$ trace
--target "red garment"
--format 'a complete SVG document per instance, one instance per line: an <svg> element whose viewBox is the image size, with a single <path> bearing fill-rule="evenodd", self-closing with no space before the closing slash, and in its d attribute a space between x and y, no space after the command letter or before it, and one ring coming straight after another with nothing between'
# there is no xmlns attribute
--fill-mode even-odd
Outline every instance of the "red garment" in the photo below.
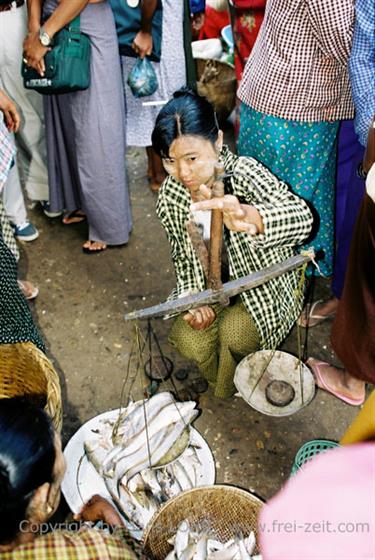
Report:
<svg viewBox="0 0 375 560"><path fill-rule="evenodd" d="M233 33L236 46L235 53L235 65L237 82L239 83L242 77L244 67L255 42L261 25L263 20L266 0L263 0L263 8L257 9L246 9L234 8L233 27Z"/></svg>
<svg viewBox="0 0 375 560"><path fill-rule="evenodd" d="M233 8L233 34L236 45L235 54L235 64L237 83L241 80L242 75L245 64L255 42L260 27L263 20L266 0L259 0L258 5L263 4L263 8L245 9ZM227 11L220 12L209 6L206 6L204 26L200 29L199 40L214 38L220 38L222 28L230 24L230 17Z"/></svg>
<svg viewBox="0 0 375 560"><path fill-rule="evenodd" d="M222 28L230 24L229 12L225 11L218 11L209 6L206 6L205 13L205 17L204 24L201 29L199 36L199 40L215 38L220 38Z"/></svg>

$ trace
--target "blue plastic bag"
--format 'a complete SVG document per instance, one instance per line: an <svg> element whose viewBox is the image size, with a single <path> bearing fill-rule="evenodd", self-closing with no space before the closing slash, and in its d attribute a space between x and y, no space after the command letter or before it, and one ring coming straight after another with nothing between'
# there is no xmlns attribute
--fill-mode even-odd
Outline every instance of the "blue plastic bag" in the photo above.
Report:
<svg viewBox="0 0 375 560"><path fill-rule="evenodd" d="M138 98L152 95L158 88L157 78L151 62L145 57L144 59L138 58L133 68L128 77L127 82L134 96Z"/></svg>

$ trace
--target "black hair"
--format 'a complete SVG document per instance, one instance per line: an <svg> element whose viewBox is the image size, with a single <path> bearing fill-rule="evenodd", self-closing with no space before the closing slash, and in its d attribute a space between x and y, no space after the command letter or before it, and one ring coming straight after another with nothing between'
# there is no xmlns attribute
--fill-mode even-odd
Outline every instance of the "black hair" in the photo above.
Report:
<svg viewBox="0 0 375 560"><path fill-rule="evenodd" d="M173 98L162 108L157 117L154 129L152 135L152 145L157 154L162 157L168 157L169 153L169 149L174 140L182 135L190 135L202 137L210 141L214 144L218 137L219 127L215 112L211 104L203 97L185 87L173 93Z"/></svg>
<svg viewBox="0 0 375 560"><path fill-rule="evenodd" d="M44 411L25 399L17 397L8 399L0 399L0 543L7 543L12 541L20 531L20 524L26 517L26 510L35 490L44 483L52 481L54 464L56 456L54 431L51 420Z"/></svg>

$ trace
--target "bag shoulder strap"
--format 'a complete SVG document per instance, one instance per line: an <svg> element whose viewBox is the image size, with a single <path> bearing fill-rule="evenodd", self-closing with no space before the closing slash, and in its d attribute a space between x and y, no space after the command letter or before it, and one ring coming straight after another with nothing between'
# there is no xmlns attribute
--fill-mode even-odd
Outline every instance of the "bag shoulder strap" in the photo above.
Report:
<svg viewBox="0 0 375 560"><path fill-rule="evenodd" d="M80 31L80 14L78 14L67 26L68 29L74 31Z"/></svg>

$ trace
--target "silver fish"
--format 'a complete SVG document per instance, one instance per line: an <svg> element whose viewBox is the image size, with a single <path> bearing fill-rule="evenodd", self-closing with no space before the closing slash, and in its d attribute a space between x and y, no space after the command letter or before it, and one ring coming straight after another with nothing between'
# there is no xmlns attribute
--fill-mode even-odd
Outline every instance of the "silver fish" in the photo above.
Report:
<svg viewBox="0 0 375 560"><path fill-rule="evenodd" d="M134 524L143 530L149 521L156 512L158 508L158 506L150 501L147 504L143 505L136 499L136 495L129 491L129 490L125 485L121 484L119 486L119 498L113 496L117 504L120 504L121 509L126 513L126 517Z"/></svg>
<svg viewBox="0 0 375 560"><path fill-rule="evenodd" d="M169 499L174 497L181 493L182 489L178 481L173 477L173 473L170 465L156 470L156 475L162 489L164 493Z"/></svg>
<svg viewBox="0 0 375 560"><path fill-rule="evenodd" d="M177 558L179 558L187 547L189 543L190 524L187 520L183 520L180 524L177 531L175 539L175 543L174 547L176 554Z"/></svg>
<svg viewBox="0 0 375 560"><path fill-rule="evenodd" d="M194 487L193 483L180 459L171 464L172 471L175 478L178 482L182 489L183 490L188 490Z"/></svg>
<svg viewBox="0 0 375 560"><path fill-rule="evenodd" d="M194 557L194 560L206 560L207 556L207 549L208 535L204 534L198 538L198 540L196 550Z"/></svg>
<svg viewBox="0 0 375 560"><path fill-rule="evenodd" d="M157 415L153 419L149 421L147 431L145 425L144 425L143 429L135 436L130 440L122 439L122 444L124 448L124 453L120 454L123 456L131 454L142 448L146 448L149 440L164 427L182 420L185 424L189 424L192 418L196 416L198 412L195 408L195 402L184 402L178 407L173 403L168 405L161 409ZM194 412L193 415L190 413Z"/></svg>
<svg viewBox="0 0 375 560"><path fill-rule="evenodd" d="M145 416L148 423L156 416L157 416L163 407L175 401L172 394L168 392L162 392L145 401L138 401L131 411L126 410L123 412L119 421L119 427L116 434L114 443L119 444L129 440L137 435L141 431L144 429L145 423Z"/></svg>
<svg viewBox="0 0 375 560"><path fill-rule="evenodd" d="M145 469L140 472L140 476L141 476L145 484L150 490L160 505L167 501L168 497L163 490L158 480L157 476L157 472L153 469ZM134 479L132 479L128 482L130 482Z"/></svg>
<svg viewBox="0 0 375 560"><path fill-rule="evenodd" d="M120 429L116 439L117 445L110 451L102 464L102 472L104 476L113 476L114 463L123 458L134 453L139 449L147 446L149 441L155 433L167 425L185 419L186 425L193 420L190 416L190 412L195 409L196 403L192 401L180 403L170 402L172 397L170 393L161 393L164 399L157 399L158 395L150 399L146 405L149 409L147 416L147 430L143 412L135 419L137 423L136 434L129 439L126 434L130 434L130 428L120 437ZM155 400L157 400L156 406L149 405ZM133 410L135 415L139 408ZM168 404L165 404L166 399L169 400ZM197 415L198 411L195 410L194 414ZM185 418L190 418L186 421Z"/></svg>
<svg viewBox="0 0 375 560"><path fill-rule="evenodd" d="M197 411L193 410L186 417L184 421L179 421L164 428L155 433L148 441L148 445L138 450L130 456L125 456L117 461L114 477L118 481L123 479L128 480L135 474L147 467L151 467L155 465L161 460L176 441L186 427L186 424L190 422L196 415Z"/></svg>

